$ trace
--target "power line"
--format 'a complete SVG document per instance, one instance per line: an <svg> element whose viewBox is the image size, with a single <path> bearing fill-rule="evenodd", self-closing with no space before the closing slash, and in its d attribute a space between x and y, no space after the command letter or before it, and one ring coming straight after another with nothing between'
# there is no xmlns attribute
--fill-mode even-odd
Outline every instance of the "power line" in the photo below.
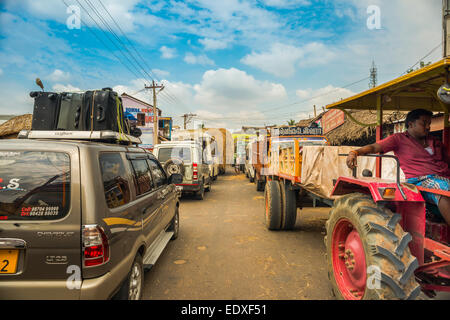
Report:
<svg viewBox="0 0 450 320"><path fill-rule="evenodd" d="M265 113L271 113L266 111L272 110L270 111L275 112L278 110L286 108L291 106L305 104L303 103L309 102L315 99L323 97L338 91L342 89L345 89L352 86L364 81L368 80L371 77L366 77L362 79L351 83L347 85L343 86L319 95L314 96L310 98L292 103L288 104L278 107L267 109L258 112ZM294 113L296 112L293 112L288 112L290 113L278 114L279 115L290 115ZM299 111L295 111L300 113L300 109Z"/></svg>
<svg viewBox="0 0 450 320"><path fill-rule="evenodd" d="M123 57L127 60L128 64L118 57L110 48L79 16L80 21L81 21L86 25L89 30L114 56L121 63L138 79L142 77L148 81L153 78L148 74L142 66L137 60L119 37L114 31L111 27L101 15L99 11L94 7L91 1L85 0L85 1L99 19L102 24L103 24L113 37L110 37L109 35L100 25L89 12L80 2L81 1L76 0L82 9L86 12L89 17L102 32L107 39L117 48ZM128 56L124 51L114 40L114 36L121 46L127 51ZM63 0L62 0L64 4L68 7L67 3ZM172 102L176 100L171 98ZM133 71L129 65L134 69Z"/></svg>
<svg viewBox="0 0 450 320"><path fill-rule="evenodd" d="M148 70L153 76L154 77L147 73L143 67L138 63L139 65L149 77L154 81L153 77L156 79L159 82L157 78L153 73L150 66L148 65L146 61L126 35L125 33L106 7L101 0L98 0L101 5L110 18L121 33L127 41L136 54L145 65ZM180 104L184 107L185 107L184 103L170 93L169 90L166 90L166 94L172 98L175 102ZM126 48L126 45L121 41L122 45ZM131 52L127 49L127 50L130 54L131 56ZM119 41L121 40L117 37ZM110 30L113 32L111 28Z"/></svg>
<svg viewBox="0 0 450 320"><path fill-rule="evenodd" d="M92 21L93 21L106 37L119 51L128 61L132 67L136 70L139 75L139 73L143 74L140 71L130 59L126 54L124 54L122 49L117 45L115 41L111 39L107 32L103 30L99 24L91 15L87 9L81 4L79 0L75 0L88 15ZM134 76L135 75L137 74L133 72ZM137 76L137 78L140 78L140 76ZM104 43L103 40L102 43Z"/></svg>
<svg viewBox="0 0 450 320"><path fill-rule="evenodd" d="M430 51L427 55L420 59L412 66L405 71L402 75L406 74L412 70L415 66L421 62L433 53L443 45L442 41L441 43Z"/></svg>
<svg viewBox="0 0 450 320"><path fill-rule="evenodd" d="M102 39L102 38L97 35L85 22L81 17L80 15L77 15L80 20L88 29L95 37L98 41L100 41L104 46L119 62L135 76L138 78L140 78L140 76L125 63L118 55L114 53L111 49ZM65 7L69 7L69 5L63 0L61 1L67 6Z"/></svg>

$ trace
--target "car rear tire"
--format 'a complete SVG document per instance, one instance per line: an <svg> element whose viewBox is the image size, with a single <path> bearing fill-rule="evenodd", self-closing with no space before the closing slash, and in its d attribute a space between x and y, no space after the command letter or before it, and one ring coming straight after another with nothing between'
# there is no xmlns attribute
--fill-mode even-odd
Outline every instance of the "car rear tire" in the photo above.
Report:
<svg viewBox="0 0 450 320"><path fill-rule="evenodd" d="M210 176L209 181L209 183L207 187L205 189L206 192L211 192L212 188L212 182L213 180Z"/></svg>
<svg viewBox="0 0 450 320"><path fill-rule="evenodd" d="M134 261L125 281L122 285L118 292L113 299L120 300L140 300L142 297L142 293L144 285L144 279L143 258L138 252Z"/></svg>
<svg viewBox="0 0 450 320"><path fill-rule="evenodd" d="M399 223L402 216L394 213L386 207L375 203L370 196L358 193L354 193L342 197L336 200L326 224L327 235L324 240L326 245L328 272L334 294L338 299L355 300L405 300L415 299L421 291L413 273L419 265L417 259L411 255L408 243L412 240L412 236L403 230ZM368 285L372 283L372 288Z"/></svg>
<svg viewBox="0 0 450 320"><path fill-rule="evenodd" d="M204 196L205 192L204 184L202 183L200 187L200 190L196 192L195 196L197 200L204 200Z"/></svg>

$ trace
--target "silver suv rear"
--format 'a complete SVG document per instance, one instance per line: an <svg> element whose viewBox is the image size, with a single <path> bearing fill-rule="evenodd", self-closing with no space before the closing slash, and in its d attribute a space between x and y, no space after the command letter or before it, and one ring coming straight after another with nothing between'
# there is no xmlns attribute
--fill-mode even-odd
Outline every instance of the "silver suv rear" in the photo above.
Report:
<svg viewBox="0 0 450 320"><path fill-rule="evenodd" d="M143 270L152 266L169 240L177 237L179 222L179 196L173 183L181 181L181 176L168 177L155 157L141 148L92 142L44 140L11 140L0 142L0 299L105 299L109 298L140 299L143 288Z"/></svg>
<svg viewBox="0 0 450 320"><path fill-rule="evenodd" d="M168 174L179 173L183 175L183 181L179 184L177 186L181 187L183 193L194 193L198 200L203 200L205 191L211 191L212 177L209 166L212 162L204 158L201 145L192 141L174 141L172 142L166 142L155 146L153 152L155 156L161 163Z"/></svg>

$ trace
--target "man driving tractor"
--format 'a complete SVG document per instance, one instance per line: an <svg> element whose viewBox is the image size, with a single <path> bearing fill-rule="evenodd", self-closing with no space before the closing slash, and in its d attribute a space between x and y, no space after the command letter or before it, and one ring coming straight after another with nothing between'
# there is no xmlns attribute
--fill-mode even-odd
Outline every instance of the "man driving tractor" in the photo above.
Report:
<svg viewBox="0 0 450 320"><path fill-rule="evenodd" d="M352 169L357 166L357 157L368 154L385 153L392 151L399 160L401 168L407 178L407 182L419 186L430 189L438 189L450 191L450 178L449 159L447 151L441 141L429 134L432 116L432 112L422 109L417 109L408 113L405 122L407 131L395 134L385 139L350 152L347 158L347 166ZM445 221L450 225L450 198L426 192L421 192L426 201L436 204Z"/></svg>

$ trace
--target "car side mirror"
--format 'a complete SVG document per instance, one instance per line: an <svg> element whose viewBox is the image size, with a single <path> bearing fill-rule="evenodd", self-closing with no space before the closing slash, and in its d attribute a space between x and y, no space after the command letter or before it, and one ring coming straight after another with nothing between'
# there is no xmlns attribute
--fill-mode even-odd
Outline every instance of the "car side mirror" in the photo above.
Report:
<svg viewBox="0 0 450 320"><path fill-rule="evenodd" d="M181 184L183 181L183 175L176 173L174 174L172 174L169 178L169 184Z"/></svg>

